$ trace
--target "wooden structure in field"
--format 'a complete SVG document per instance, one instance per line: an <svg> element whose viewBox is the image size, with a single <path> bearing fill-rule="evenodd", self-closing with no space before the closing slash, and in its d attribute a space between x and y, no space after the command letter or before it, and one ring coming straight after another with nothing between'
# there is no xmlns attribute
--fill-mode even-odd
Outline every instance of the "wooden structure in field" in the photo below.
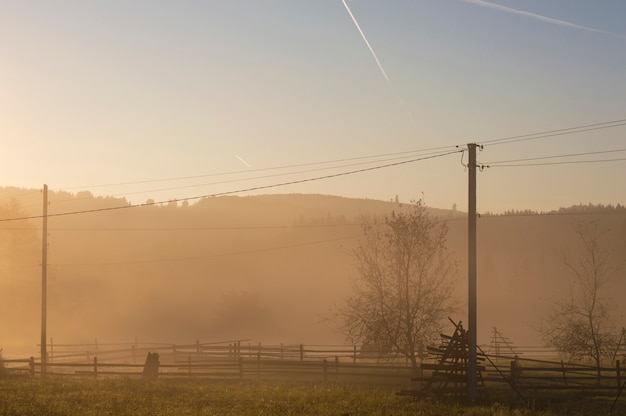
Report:
<svg viewBox="0 0 626 416"><path fill-rule="evenodd" d="M416 390L403 391L399 394L407 395L418 394L427 391L442 393L467 394L468 386L469 357L468 340L468 334L460 321L458 324L451 320L456 329L451 336L441 334L442 343L437 347L428 347L428 352L434 359L436 363L422 363L421 367L422 371L431 371L430 375L424 375L412 378L412 381L421 383L421 388ZM478 385L483 386L482 372L486 369L483 363L485 357L477 356L476 378Z"/></svg>

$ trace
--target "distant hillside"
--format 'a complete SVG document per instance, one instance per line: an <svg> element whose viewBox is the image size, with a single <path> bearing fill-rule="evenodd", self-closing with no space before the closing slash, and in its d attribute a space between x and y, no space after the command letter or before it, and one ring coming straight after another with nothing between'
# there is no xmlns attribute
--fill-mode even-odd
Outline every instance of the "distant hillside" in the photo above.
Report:
<svg viewBox="0 0 626 416"><path fill-rule="evenodd" d="M195 203L178 203L106 210L130 205L124 198L95 197L88 192L50 192L49 199L48 273L49 279L49 333L57 342L142 340L186 342L196 340L254 339L265 342L308 343L339 343L345 340L324 318L329 310L349 297L356 270L352 254L362 234L360 222L363 215L383 216L403 207L393 202L314 195L229 196L203 199ZM625 291L626 216L623 207L595 207L579 212L567 208L561 215L538 215L523 211L500 216L482 216L478 221L479 341L486 342L494 325L515 343L538 343L535 328L554 297L567 290L567 276L559 262L560 250L576 247L571 225L578 220L596 220L607 232L607 239L621 270L612 294ZM0 222L0 345L6 352L23 344L31 348L38 342L40 310L41 219ZM463 212L430 209L432 215L449 222L449 246L460 266L456 294L463 305L466 299L467 224ZM42 196L40 191L0 187L0 219L41 215ZM462 308L454 319L464 319L466 307ZM55 216L64 213L97 210L95 212Z"/></svg>

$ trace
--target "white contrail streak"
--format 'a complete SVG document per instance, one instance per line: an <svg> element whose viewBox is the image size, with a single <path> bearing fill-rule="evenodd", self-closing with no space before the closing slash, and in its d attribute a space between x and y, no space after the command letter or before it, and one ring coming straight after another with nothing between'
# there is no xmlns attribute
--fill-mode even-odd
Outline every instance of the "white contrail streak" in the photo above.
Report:
<svg viewBox="0 0 626 416"><path fill-rule="evenodd" d="M381 73L392 91L394 90L392 83L383 66L360 26L357 20L351 11L346 1L347 0L341 0L344 6L351 18L362 38L374 59ZM412 114L409 110L405 102L400 95L396 93L399 101L405 110L413 125L416 125L415 119Z"/></svg>
<svg viewBox="0 0 626 416"><path fill-rule="evenodd" d="M391 87L391 82L384 68L378 58L375 52L364 33L355 17L351 11L345 0L342 0L342 2L359 32L361 36L372 55L380 71L387 82Z"/></svg>
<svg viewBox="0 0 626 416"><path fill-rule="evenodd" d="M514 14L557 25L591 32L603 34L626 39L626 35L622 35L617 33L606 31L561 20L534 13L492 3L482 0L461 0L461 1L479 6L488 8L512 14Z"/></svg>
<svg viewBox="0 0 626 416"><path fill-rule="evenodd" d="M244 164L248 167L252 169L254 168L242 158L239 155L235 154L235 157Z"/></svg>

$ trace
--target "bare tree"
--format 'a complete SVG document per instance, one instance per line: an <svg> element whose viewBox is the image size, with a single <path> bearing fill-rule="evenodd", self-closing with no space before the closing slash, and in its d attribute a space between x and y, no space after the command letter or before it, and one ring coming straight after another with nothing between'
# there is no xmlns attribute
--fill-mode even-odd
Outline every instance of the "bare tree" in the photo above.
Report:
<svg viewBox="0 0 626 416"><path fill-rule="evenodd" d="M610 248L606 245L605 232L601 231L597 223L593 222L577 222L574 228L579 246L575 253L563 252L562 262L571 277L569 295L556 299L551 311L547 314L540 332L544 340L550 345L573 359L591 359L599 368L603 358L612 356L619 334L615 329L610 314L612 306L605 296L604 292L616 272L612 259Z"/></svg>
<svg viewBox="0 0 626 416"><path fill-rule="evenodd" d="M446 250L447 226L430 218L422 202L418 201L405 210L394 212L381 223L367 219L363 228L365 237L354 253L359 274L354 283L354 292L339 313L342 320L344 333L355 343L368 344L376 349L396 352L409 359L414 369L418 366L418 359L427 344L437 338L442 321L454 310L452 278L458 267Z"/></svg>

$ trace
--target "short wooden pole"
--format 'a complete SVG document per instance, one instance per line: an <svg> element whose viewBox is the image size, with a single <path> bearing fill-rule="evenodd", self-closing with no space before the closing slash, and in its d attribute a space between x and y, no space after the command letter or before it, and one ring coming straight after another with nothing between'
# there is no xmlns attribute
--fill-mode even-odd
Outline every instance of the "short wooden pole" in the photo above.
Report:
<svg viewBox="0 0 626 416"><path fill-rule="evenodd" d="M96 379L98 375L98 367L97 356L94 356L93 361L94 375L94 379Z"/></svg>
<svg viewBox="0 0 626 416"><path fill-rule="evenodd" d="M620 391L622 384L621 377L621 373L620 360L616 360L616 383L618 392Z"/></svg>
<svg viewBox="0 0 626 416"><path fill-rule="evenodd" d="M34 378L35 376L35 360L33 356L30 357L29 365L31 378Z"/></svg>
<svg viewBox="0 0 626 416"><path fill-rule="evenodd" d="M517 371L516 360L511 360L510 365L510 382L512 387L515 387L517 383L517 377L516 375Z"/></svg>
<svg viewBox="0 0 626 416"><path fill-rule="evenodd" d="M327 381L327 361L325 358L323 361L323 371L324 381Z"/></svg>

